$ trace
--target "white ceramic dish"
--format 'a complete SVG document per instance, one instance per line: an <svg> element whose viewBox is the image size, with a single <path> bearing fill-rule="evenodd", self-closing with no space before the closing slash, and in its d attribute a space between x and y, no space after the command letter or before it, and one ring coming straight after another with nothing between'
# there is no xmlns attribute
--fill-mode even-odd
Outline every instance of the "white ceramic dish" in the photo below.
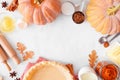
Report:
<svg viewBox="0 0 120 80"><path fill-rule="evenodd" d="M74 3L70 2L71 1L67 1L63 3L62 2L62 6L61 9L63 14L66 15L72 15L75 11L75 7Z"/></svg>
<svg viewBox="0 0 120 80"><path fill-rule="evenodd" d="M92 80L98 80L98 78L94 70L91 68L87 66L83 67L79 70L78 76L79 80L89 80L87 79Z"/></svg>

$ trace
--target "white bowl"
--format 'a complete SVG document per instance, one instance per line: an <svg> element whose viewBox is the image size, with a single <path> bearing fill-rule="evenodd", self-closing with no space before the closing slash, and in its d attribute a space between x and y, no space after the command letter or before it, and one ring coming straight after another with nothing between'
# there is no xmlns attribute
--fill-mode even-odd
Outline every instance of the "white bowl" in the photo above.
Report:
<svg viewBox="0 0 120 80"><path fill-rule="evenodd" d="M79 80L83 80L82 77L82 76L86 77L84 76L88 76L87 79L83 79L86 80L88 80L88 77L91 77L91 78L94 77L94 80L98 80L98 78L94 70L91 68L87 66L83 67L79 70L78 76ZM92 76L90 76L90 75L91 75ZM91 80L92 79L90 79L90 80Z"/></svg>

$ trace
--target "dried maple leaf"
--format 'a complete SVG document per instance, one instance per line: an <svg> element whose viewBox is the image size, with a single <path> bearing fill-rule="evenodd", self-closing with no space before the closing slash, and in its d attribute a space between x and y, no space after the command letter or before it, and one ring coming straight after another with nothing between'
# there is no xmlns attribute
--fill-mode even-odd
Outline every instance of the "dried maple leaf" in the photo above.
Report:
<svg viewBox="0 0 120 80"><path fill-rule="evenodd" d="M28 59L33 57L34 56L34 52L32 51L26 51L24 57L23 55L23 59L24 61L28 60Z"/></svg>
<svg viewBox="0 0 120 80"><path fill-rule="evenodd" d="M26 46L23 44L19 42L17 42L17 50L19 50L21 54L23 54L25 49L26 49Z"/></svg>
<svg viewBox="0 0 120 80"><path fill-rule="evenodd" d="M93 68L94 67L96 62L97 62L98 57L97 54L95 50L94 49L91 53L90 55L89 53L89 65Z"/></svg>

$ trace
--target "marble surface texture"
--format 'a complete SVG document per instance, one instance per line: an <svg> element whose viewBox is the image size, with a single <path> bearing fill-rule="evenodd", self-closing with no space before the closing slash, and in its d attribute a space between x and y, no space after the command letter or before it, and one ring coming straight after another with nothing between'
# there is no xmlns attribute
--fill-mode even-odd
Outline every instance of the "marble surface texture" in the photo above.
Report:
<svg viewBox="0 0 120 80"><path fill-rule="evenodd" d="M15 32L8 33L4 33L4 34L11 44L18 54L21 59L22 59L19 53L16 49L16 44L17 42L21 42L25 44L26 45L28 50L33 50L35 54L33 58L27 61L20 63L22 64L16 65L10 58L8 61L13 70L15 70L16 71L18 75L16 76L20 77L22 74L28 62L33 62L37 60L39 56L40 57L43 57L52 60L58 61L64 63L71 63L74 65L75 73L77 74L80 68L88 65L88 55L93 49L96 50L99 56L99 60L102 60L107 59L106 54L106 49L100 44L99 44L98 40L102 35L94 30L87 21L81 24L75 24L72 20L72 15L68 16L66 16L62 14L60 14L55 21L46 25L31 25L27 28L23 30L19 29L17 25L16 28L14 31ZM5 67L1 62L0 64L0 76L1 74L4 78L4 80L15 80L9 77L9 73ZM16 20L22 19L22 15L16 11L14 13L10 13L8 14L12 14ZM80 3L80 0L69 0L71 1L77 5ZM6 10L4 9L2 9L0 5L0 13L4 11ZM117 39L112 42L119 41L120 41L120 37L117 38ZM7 1L7 2L11 2L13 0L6 0ZM0 2L4 1L6 1L4 0L0 0ZM62 0L62 2L66 1L68 0Z"/></svg>

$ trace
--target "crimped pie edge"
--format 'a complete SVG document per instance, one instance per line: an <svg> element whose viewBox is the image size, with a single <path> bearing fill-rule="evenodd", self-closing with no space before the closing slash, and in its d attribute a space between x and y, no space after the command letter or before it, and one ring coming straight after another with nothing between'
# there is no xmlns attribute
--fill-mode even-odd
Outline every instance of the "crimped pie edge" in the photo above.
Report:
<svg viewBox="0 0 120 80"><path fill-rule="evenodd" d="M68 68L64 65L60 63L53 61L43 61L41 62L40 62L31 67L24 76L23 79L24 80L30 80L32 74L41 66L41 67L46 65L47 64L48 64L58 67L59 70L60 68L60 72L61 70L64 75L65 75L66 79L67 80L73 80L73 76L70 72Z"/></svg>

